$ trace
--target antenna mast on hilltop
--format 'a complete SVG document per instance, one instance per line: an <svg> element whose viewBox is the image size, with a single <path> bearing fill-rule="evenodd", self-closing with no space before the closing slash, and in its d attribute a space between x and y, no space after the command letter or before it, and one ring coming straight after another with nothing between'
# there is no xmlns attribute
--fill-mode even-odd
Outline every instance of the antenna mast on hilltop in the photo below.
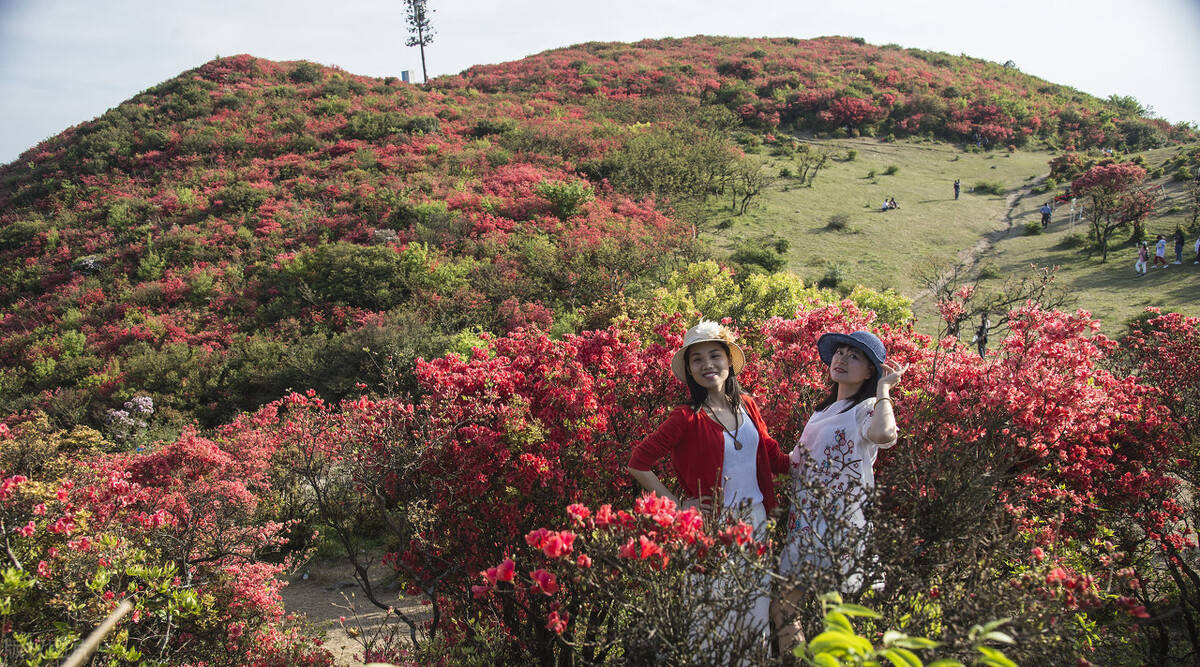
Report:
<svg viewBox="0 0 1200 667"><path fill-rule="evenodd" d="M433 11L426 8L426 0L405 0L406 16L410 37L405 41L406 46L419 46L421 55L423 79L424 83L428 83L424 47L432 42L435 33L429 20L429 14Z"/></svg>

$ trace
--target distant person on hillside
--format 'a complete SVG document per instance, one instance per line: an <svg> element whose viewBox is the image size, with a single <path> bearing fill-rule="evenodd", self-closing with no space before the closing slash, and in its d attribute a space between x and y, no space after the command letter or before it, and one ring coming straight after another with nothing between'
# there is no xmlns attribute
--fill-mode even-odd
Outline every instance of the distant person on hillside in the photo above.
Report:
<svg viewBox="0 0 1200 667"><path fill-rule="evenodd" d="M1182 264L1182 254L1185 241L1185 237L1182 229L1178 224L1173 236L1175 255L1175 264Z"/></svg>
<svg viewBox="0 0 1200 667"><path fill-rule="evenodd" d="M1052 209L1049 204L1049 202L1045 202L1040 209L1041 215L1041 223L1043 228L1047 227L1050 223L1052 213Z"/></svg>
<svg viewBox="0 0 1200 667"><path fill-rule="evenodd" d="M1144 276L1147 271L1147 267L1149 259L1149 253L1147 245L1145 241L1141 241L1138 246L1137 261L1135 264L1135 273L1140 276Z"/></svg>
<svg viewBox="0 0 1200 667"><path fill-rule="evenodd" d="M888 211L891 207L890 203L888 199L885 199L881 206L881 211L884 212Z"/></svg>
<svg viewBox="0 0 1200 667"><path fill-rule="evenodd" d="M1153 264L1157 267L1161 264L1161 268L1168 268L1168 263L1166 259L1166 251L1167 243L1163 235L1159 234L1157 238L1155 255Z"/></svg>
<svg viewBox="0 0 1200 667"><path fill-rule="evenodd" d="M888 199L888 204L891 209L896 210L900 208L897 203L894 197Z"/></svg>
<svg viewBox="0 0 1200 667"><path fill-rule="evenodd" d="M976 343L978 353L982 359L985 356L988 342L988 335L990 327L990 321L988 313L984 312L981 317L981 321L971 342Z"/></svg>
<svg viewBox="0 0 1200 667"><path fill-rule="evenodd" d="M1198 237L1196 243L1195 241L1194 249L1196 256L1196 261L1194 261L1194 264L1200 264L1200 237Z"/></svg>
<svg viewBox="0 0 1200 667"><path fill-rule="evenodd" d="M957 200L959 199L960 191L961 187L960 180L956 179L953 184L954 195L954 199Z"/></svg>

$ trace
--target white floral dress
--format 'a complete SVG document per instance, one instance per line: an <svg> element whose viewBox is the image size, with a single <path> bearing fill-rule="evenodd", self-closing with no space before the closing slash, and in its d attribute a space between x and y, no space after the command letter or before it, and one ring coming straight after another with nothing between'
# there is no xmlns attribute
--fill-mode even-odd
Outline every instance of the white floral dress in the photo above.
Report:
<svg viewBox="0 0 1200 667"><path fill-rule="evenodd" d="M785 574L795 574L802 563L808 562L827 568L837 559L843 576L847 575L855 554L859 553L867 528L863 505L874 487L873 466L880 449L890 448L896 441L877 445L866 436L874 411L875 398L871 397L850 408L848 399L837 401L812 415L806 424L799 442L790 453L795 500L788 517L788 537L781 556L780 570Z"/></svg>

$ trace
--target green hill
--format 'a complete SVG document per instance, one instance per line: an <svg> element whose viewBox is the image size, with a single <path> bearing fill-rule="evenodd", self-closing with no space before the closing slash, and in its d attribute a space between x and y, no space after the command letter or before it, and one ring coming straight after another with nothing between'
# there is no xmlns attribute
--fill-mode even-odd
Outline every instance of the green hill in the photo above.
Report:
<svg viewBox="0 0 1200 667"><path fill-rule="evenodd" d="M1192 129L1141 117L1125 99L1103 101L993 63L842 38L809 40L698 38L619 44L585 44L439 78L423 88L300 62L276 63L245 55L218 59L140 93L108 113L51 138L0 169L0 411L42 408L61 423L106 423L108 413L135 395L152 395L164 422L217 424L295 388L312 387L330 399L357 392L361 382L411 388L413 359L467 351L481 336L533 325L560 334L604 322L609 298L645 299L689 262L727 257L740 277L783 264L808 281L848 288L857 283L918 298L925 265L938 269L1005 225L1004 198L969 194L951 203L949 183L999 182L1008 191L1037 183L1052 149L1134 151L1195 139ZM798 145L833 151L810 189L778 173L799 169ZM1010 265L1039 260L1038 250L1014 243ZM895 196L903 208L884 214L874 210L885 196ZM834 215L845 215L845 231L825 230ZM1186 289L1163 302L1184 307Z"/></svg>

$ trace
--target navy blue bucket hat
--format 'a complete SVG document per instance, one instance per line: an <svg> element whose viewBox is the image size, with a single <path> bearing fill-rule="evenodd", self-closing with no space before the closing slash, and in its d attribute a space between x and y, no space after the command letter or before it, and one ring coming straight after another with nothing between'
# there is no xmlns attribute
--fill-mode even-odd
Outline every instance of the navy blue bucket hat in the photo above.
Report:
<svg viewBox="0 0 1200 667"><path fill-rule="evenodd" d="M850 334L832 333L826 333L819 338L817 346L820 357L825 364L829 365L835 352L839 346L844 344L858 348L864 352L876 368L878 378L882 378L884 374L883 364L886 360L887 354L882 341L875 335L869 331L861 330Z"/></svg>

